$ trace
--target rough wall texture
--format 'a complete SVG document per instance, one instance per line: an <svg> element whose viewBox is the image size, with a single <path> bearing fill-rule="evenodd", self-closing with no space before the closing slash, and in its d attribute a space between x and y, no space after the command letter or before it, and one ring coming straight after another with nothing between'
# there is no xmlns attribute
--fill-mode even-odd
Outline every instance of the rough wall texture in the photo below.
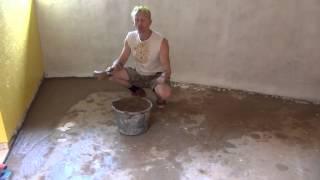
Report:
<svg viewBox="0 0 320 180"><path fill-rule="evenodd" d="M55 1L51 0L45 1L38 0L38 8L42 45L44 52L46 72L48 77L65 76L89 76L92 70L108 64L120 53L123 40L127 31L132 29L132 24L129 14L132 7L136 4L145 3L151 8L153 15L153 29L162 33L168 38L171 48L171 58L174 71L173 80L187 82L211 85L303 99L314 101L320 101L320 73L318 69L320 65L320 0L284 0L280 1L272 0L209 0L197 1L191 0L161 1L97 0L93 1L85 0Z"/></svg>
<svg viewBox="0 0 320 180"><path fill-rule="evenodd" d="M7 0L5 1L0 1L0 74L0 143L6 143L10 141L12 136L16 133L22 122L33 98L37 91L43 77L43 66L37 22L33 0L17 0L13 1Z"/></svg>

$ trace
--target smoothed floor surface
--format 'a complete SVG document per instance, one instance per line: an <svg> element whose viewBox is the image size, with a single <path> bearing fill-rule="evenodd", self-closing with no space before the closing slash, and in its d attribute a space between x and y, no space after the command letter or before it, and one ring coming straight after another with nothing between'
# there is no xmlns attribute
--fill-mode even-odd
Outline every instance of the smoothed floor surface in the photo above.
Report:
<svg viewBox="0 0 320 180"><path fill-rule="evenodd" d="M7 164L13 172L13 179L50 179L54 180L65 179L147 179L158 179L162 180L179 179L250 180L316 180L320 179L320 106L316 105L301 103L235 91L224 91L214 88L183 84L175 84L172 97L164 110L153 107L151 113L149 130L144 134L137 136L126 136L119 133L115 123L111 103L114 99L131 96L126 89L108 81L98 81L93 79L79 78L62 78L60 79L46 79L41 87L7 160ZM156 97L148 90L148 97L154 102Z"/></svg>

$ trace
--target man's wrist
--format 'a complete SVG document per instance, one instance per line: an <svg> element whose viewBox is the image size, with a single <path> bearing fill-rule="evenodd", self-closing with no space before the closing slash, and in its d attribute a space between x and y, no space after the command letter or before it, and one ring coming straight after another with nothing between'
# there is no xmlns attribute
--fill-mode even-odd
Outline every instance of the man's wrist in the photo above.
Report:
<svg viewBox="0 0 320 180"><path fill-rule="evenodd" d="M164 72L160 75L163 77L164 77L164 78L169 80L170 79L170 75Z"/></svg>
<svg viewBox="0 0 320 180"><path fill-rule="evenodd" d="M124 66L124 64L119 60L115 60L112 65L113 68L117 67L115 66L120 66L122 69Z"/></svg>

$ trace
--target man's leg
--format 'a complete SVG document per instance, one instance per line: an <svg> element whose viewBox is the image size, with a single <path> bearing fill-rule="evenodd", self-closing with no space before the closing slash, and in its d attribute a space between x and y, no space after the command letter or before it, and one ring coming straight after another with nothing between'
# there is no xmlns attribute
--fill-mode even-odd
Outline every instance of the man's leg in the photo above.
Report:
<svg viewBox="0 0 320 180"><path fill-rule="evenodd" d="M113 72L111 77L109 77L110 80L120 84L128 88L131 92L133 96L136 96L145 97L146 95L145 91L141 88L130 84L129 79L130 81L129 72L128 74L129 68L128 70L124 68L118 71L115 71ZM132 72L131 71L131 76L135 75Z"/></svg>
<svg viewBox="0 0 320 180"><path fill-rule="evenodd" d="M109 77L109 80L113 81L122 85L128 88L132 85L129 82L129 76L126 70L124 68L122 69L121 70L112 72L112 76Z"/></svg>

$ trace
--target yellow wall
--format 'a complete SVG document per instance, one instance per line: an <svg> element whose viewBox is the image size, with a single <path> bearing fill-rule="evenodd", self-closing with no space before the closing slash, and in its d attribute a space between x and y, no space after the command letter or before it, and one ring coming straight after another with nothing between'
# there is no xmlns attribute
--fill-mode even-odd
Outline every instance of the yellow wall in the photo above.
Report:
<svg viewBox="0 0 320 180"><path fill-rule="evenodd" d="M34 2L31 0L1 0L0 3L0 82L0 143L8 142L17 129L21 124L28 107L32 100L43 77L43 67L39 36L35 14Z"/></svg>
<svg viewBox="0 0 320 180"><path fill-rule="evenodd" d="M0 114L0 139L2 140L6 140L7 138L7 136L5 132L3 121L1 111Z"/></svg>

